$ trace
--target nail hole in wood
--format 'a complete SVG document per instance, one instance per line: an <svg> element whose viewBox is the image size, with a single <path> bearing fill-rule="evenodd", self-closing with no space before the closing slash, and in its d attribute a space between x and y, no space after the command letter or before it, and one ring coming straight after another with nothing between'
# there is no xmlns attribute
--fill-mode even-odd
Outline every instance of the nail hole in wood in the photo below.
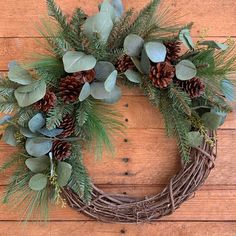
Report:
<svg viewBox="0 0 236 236"><path fill-rule="evenodd" d="M125 163L129 162L129 158L126 158L126 157L122 159L124 163L125 161Z"/></svg>
<svg viewBox="0 0 236 236"><path fill-rule="evenodd" d="M128 142L128 139L124 139L124 142Z"/></svg>

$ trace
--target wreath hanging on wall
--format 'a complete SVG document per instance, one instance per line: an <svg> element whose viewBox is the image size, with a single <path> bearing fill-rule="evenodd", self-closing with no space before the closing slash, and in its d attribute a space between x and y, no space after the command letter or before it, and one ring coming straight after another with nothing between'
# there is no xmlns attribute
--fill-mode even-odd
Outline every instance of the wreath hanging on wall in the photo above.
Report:
<svg viewBox="0 0 236 236"><path fill-rule="evenodd" d="M34 210L40 208L42 214L47 213L50 202L63 205L67 203L73 208L101 221L130 223L155 221L161 217L172 213L197 190L208 176L213 167L216 156L216 129L224 123L227 114L233 110L228 102L234 100L234 84L228 76L236 71L236 58L232 39L222 43L214 41L200 40L194 43L190 35L191 24L183 26L172 24L173 14L159 7L159 0L154 0L138 13L132 9L124 12L121 0L105 0L99 7L99 13L89 17L79 8L75 10L73 15L69 20L53 0L47 0L49 13L56 21L56 25L44 21L40 31L46 42L47 55L38 55L36 60L22 65L14 61L9 64L9 72L0 79L0 112L10 114L3 117L0 122L4 129L2 138L5 143L17 147L17 151L1 166L1 171L14 167L15 168L5 193L3 201L16 200L17 205L23 203L28 209L28 219ZM164 118L167 135L176 137L181 158L182 170L172 178L166 188L159 194L139 200L125 195L105 193L93 185L83 163L82 150L90 146L95 149L96 155L102 155L103 147L112 150L110 136L124 128L119 115L111 105L117 102L121 96L120 84L137 87L141 89L155 108L159 108Z"/></svg>

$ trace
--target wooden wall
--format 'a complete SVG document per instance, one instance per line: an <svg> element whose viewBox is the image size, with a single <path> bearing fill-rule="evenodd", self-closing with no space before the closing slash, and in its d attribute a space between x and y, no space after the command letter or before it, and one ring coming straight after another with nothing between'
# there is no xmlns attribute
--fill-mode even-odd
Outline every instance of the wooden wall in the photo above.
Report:
<svg viewBox="0 0 236 236"><path fill-rule="evenodd" d="M132 225L112 225L95 222L91 219L77 213L70 209L52 208L51 222L47 224L39 223L35 218L25 226L21 224L18 209L13 210L8 206L0 205L0 236L7 236L62 236L66 235L75 236L111 236L115 235L134 236L146 236L168 235L172 236L207 235L236 235L236 154L235 150L236 136L236 113L232 113L218 133L219 146L216 167L203 187L197 192L195 197L186 203L171 216L165 218L154 224ZM175 141L165 137L162 119L158 111L154 110L139 90L128 90L123 88L123 98L116 107L124 114L124 121L127 125L126 135L117 138L116 144L117 150L115 157L107 155L100 161L95 161L92 154L86 154L85 160L94 182L107 191L116 192L138 196L145 196L160 191L168 181L171 176L179 170L179 159ZM39 37L34 25L47 14L45 0L0 0L0 7L1 11L0 18L0 71L6 71L8 62L13 59L22 60L28 58L31 52L41 50L35 41ZM167 0L164 4L169 4L170 8L178 12L184 22L195 21L193 36L198 37L199 33L206 31L208 37L223 41L229 36L236 37L236 0L210 0L206 1L196 0ZM100 0L56 0L69 15L75 6L80 6L92 15L96 10L96 5ZM123 0L126 8L133 7L140 10L149 0ZM4 160L12 149L1 143L0 148L0 164ZM9 173L5 173L0 179L0 191L2 192L6 184ZM125 138L129 142L124 142Z"/></svg>

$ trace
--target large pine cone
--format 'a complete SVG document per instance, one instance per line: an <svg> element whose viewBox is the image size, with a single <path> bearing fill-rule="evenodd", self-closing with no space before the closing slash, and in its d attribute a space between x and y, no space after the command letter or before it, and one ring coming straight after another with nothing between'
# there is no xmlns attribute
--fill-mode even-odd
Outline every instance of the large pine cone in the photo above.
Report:
<svg viewBox="0 0 236 236"><path fill-rule="evenodd" d="M188 93L191 98L195 98L199 97L203 94L205 90L205 86L204 84L199 78L195 77L189 80L185 81L176 80L176 82L180 88L181 87L186 93Z"/></svg>
<svg viewBox="0 0 236 236"><path fill-rule="evenodd" d="M173 80L173 79L175 75L175 70L174 66L171 65L170 62L166 61L167 62L158 63L151 66L149 78L152 80L154 86L161 89L167 88Z"/></svg>
<svg viewBox="0 0 236 236"><path fill-rule="evenodd" d="M60 92L59 93L60 96L65 103L71 103L75 102L78 98L80 94L81 88L82 90L82 85L80 81L78 80L72 75L73 76L68 76L62 79L61 79L59 87Z"/></svg>
<svg viewBox="0 0 236 236"><path fill-rule="evenodd" d="M171 62L175 62L179 57L179 54L181 50L181 42L177 41L168 41L170 42L165 42L164 45L166 46L167 50L167 54L166 59Z"/></svg>
<svg viewBox="0 0 236 236"><path fill-rule="evenodd" d="M63 120L60 125L59 128L63 129L64 130L59 136L59 138L65 138L70 136L74 133L75 127L75 119L70 115L66 115L63 119Z"/></svg>
<svg viewBox="0 0 236 236"><path fill-rule="evenodd" d="M66 141L57 140L53 142L53 146L52 149L53 156L56 160L61 161L65 160L69 158L70 158L71 154L72 144Z"/></svg>
<svg viewBox="0 0 236 236"><path fill-rule="evenodd" d="M96 73L94 69L90 69L92 70L77 72L72 75L82 84L85 84L86 82L90 83L95 79L95 75Z"/></svg>
<svg viewBox="0 0 236 236"><path fill-rule="evenodd" d="M56 95L52 92L51 91L47 91L43 99L40 100L34 104L34 108L37 110L39 110L47 113L47 112L55 106L57 99Z"/></svg>
<svg viewBox="0 0 236 236"><path fill-rule="evenodd" d="M115 66L117 71L120 73L123 73L129 69L133 69L135 66L132 60L128 55L125 55L121 57L117 62Z"/></svg>

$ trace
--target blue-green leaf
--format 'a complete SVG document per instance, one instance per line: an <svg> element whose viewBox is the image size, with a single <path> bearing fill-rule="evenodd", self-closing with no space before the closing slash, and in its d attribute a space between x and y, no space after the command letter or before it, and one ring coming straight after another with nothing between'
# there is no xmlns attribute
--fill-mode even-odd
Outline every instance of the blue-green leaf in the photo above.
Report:
<svg viewBox="0 0 236 236"><path fill-rule="evenodd" d="M28 154L35 157L39 157L43 156L51 151L52 147L52 142L51 140L47 140L40 138L28 138L25 145L26 150Z"/></svg>
<svg viewBox="0 0 236 236"><path fill-rule="evenodd" d="M117 74L118 74L117 70L114 70L108 77L105 82L104 84L106 91L111 92L115 87L117 78Z"/></svg>
<svg viewBox="0 0 236 236"><path fill-rule="evenodd" d="M12 118L13 117L9 115L5 115L4 117L0 119L0 125L3 125L9 122Z"/></svg>
<svg viewBox="0 0 236 236"><path fill-rule="evenodd" d="M159 42L149 42L145 44L145 50L146 52L148 57L152 62L157 63L165 61L166 56L167 52L167 50L164 44Z"/></svg>
<svg viewBox="0 0 236 236"><path fill-rule="evenodd" d="M143 47L144 41L141 37L135 34L130 34L125 38L124 45L124 52L128 55L132 57L134 57L139 56Z"/></svg>
<svg viewBox="0 0 236 236"><path fill-rule="evenodd" d="M32 83L33 81L33 79L30 73L26 70L21 67L17 62L14 61L9 64L9 70L8 74L9 80L10 80L19 84L23 85L27 85Z"/></svg>
<svg viewBox="0 0 236 236"><path fill-rule="evenodd" d="M106 14L110 15L111 18L114 23L116 19L116 13L114 8L111 4L109 0L104 0L102 4L101 3L100 12L108 13Z"/></svg>
<svg viewBox="0 0 236 236"><path fill-rule="evenodd" d="M197 73L197 70L195 65L189 60L183 60L179 62L176 66L176 77L180 80L184 81L189 80L195 77Z"/></svg>
<svg viewBox="0 0 236 236"><path fill-rule="evenodd" d="M208 113L203 114L201 118L201 119L206 127L210 129L211 130L215 130L220 126L222 121L221 116L215 113L210 112L206 112Z"/></svg>
<svg viewBox="0 0 236 236"><path fill-rule="evenodd" d="M52 138L57 136L61 134L64 130L62 129L57 129L57 128L50 130L45 127L37 131L39 132L39 133L47 137L51 137Z"/></svg>
<svg viewBox="0 0 236 236"><path fill-rule="evenodd" d="M87 81L83 86L79 96L79 101L83 102L81 101L83 101L90 96L91 92L91 90L90 85Z"/></svg>
<svg viewBox="0 0 236 236"><path fill-rule="evenodd" d="M110 92L108 97L102 100L104 102L109 104L113 104L119 101L121 97L122 93L121 95L121 91L119 87L118 86L114 86L116 87Z"/></svg>
<svg viewBox="0 0 236 236"><path fill-rule="evenodd" d="M121 17L124 11L124 9L123 5L122 0L111 0L111 3L115 10L116 15L117 17Z"/></svg>
<svg viewBox="0 0 236 236"><path fill-rule="evenodd" d="M15 90L14 94L17 101L20 107L26 107L31 105L42 99L45 96L46 92L46 83L42 80L38 81L36 81L28 85L19 87Z"/></svg>
<svg viewBox="0 0 236 236"><path fill-rule="evenodd" d="M203 41L198 44L203 45L205 45L210 47L211 48L215 48L220 50L224 50L223 51L228 49L228 45L226 44L217 42L213 40L208 40L210 41Z"/></svg>
<svg viewBox="0 0 236 236"><path fill-rule="evenodd" d="M14 146L18 145L17 144L17 141L15 136L16 130L14 126L8 126L5 130L4 134L2 140L3 138L3 141L9 145Z"/></svg>
<svg viewBox="0 0 236 236"><path fill-rule="evenodd" d="M36 191L40 191L44 189L47 185L47 176L43 174L36 174L30 179L29 183L29 187L33 190Z"/></svg>
<svg viewBox="0 0 236 236"><path fill-rule="evenodd" d="M73 73L81 71L89 70L94 68L96 64L96 59L91 55L86 55L86 54L82 52L72 51L67 51L63 57L64 68L67 73Z"/></svg>
<svg viewBox="0 0 236 236"><path fill-rule="evenodd" d="M58 178L57 180L60 187L63 187L67 185L72 173L72 167L69 163L63 162L58 162L57 172Z"/></svg>
<svg viewBox="0 0 236 236"><path fill-rule="evenodd" d="M191 37L190 30L188 29L184 29L180 31L179 35L179 39L183 42L185 46L191 50L194 49L195 46Z"/></svg>
<svg viewBox="0 0 236 236"><path fill-rule="evenodd" d="M140 83L142 79L142 78L141 74L133 70L129 69L124 73L128 80L134 83Z"/></svg>
<svg viewBox="0 0 236 236"><path fill-rule="evenodd" d="M223 79L220 84L221 85L221 89L223 93L227 100L232 101L236 100L235 99L235 87L233 83L229 80L227 79Z"/></svg>
<svg viewBox="0 0 236 236"><path fill-rule="evenodd" d="M105 81L107 78L115 69L114 65L110 62L104 61L101 61L97 62L97 63L95 67L96 75L96 79L100 81Z"/></svg>
<svg viewBox="0 0 236 236"><path fill-rule="evenodd" d="M43 157L33 158L28 158L25 162L26 166L33 172L36 173L40 173L47 169L50 165L50 160L48 156L41 156Z"/></svg>
<svg viewBox="0 0 236 236"><path fill-rule="evenodd" d="M28 126L31 132L35 133L36 132L42 128L46 123L46 121L43 115L41 114L43 113L37 113L33 118L32 117L28 123Z"/></svg>
<svg viewBox="0 0 236 236"><path fill-rule="evenodd" d="M191 131L193 132L189 132L188 135L188 143L190 147L195 147L195 148L201 145L203 141L203 136L197 131Z"/></svg>

